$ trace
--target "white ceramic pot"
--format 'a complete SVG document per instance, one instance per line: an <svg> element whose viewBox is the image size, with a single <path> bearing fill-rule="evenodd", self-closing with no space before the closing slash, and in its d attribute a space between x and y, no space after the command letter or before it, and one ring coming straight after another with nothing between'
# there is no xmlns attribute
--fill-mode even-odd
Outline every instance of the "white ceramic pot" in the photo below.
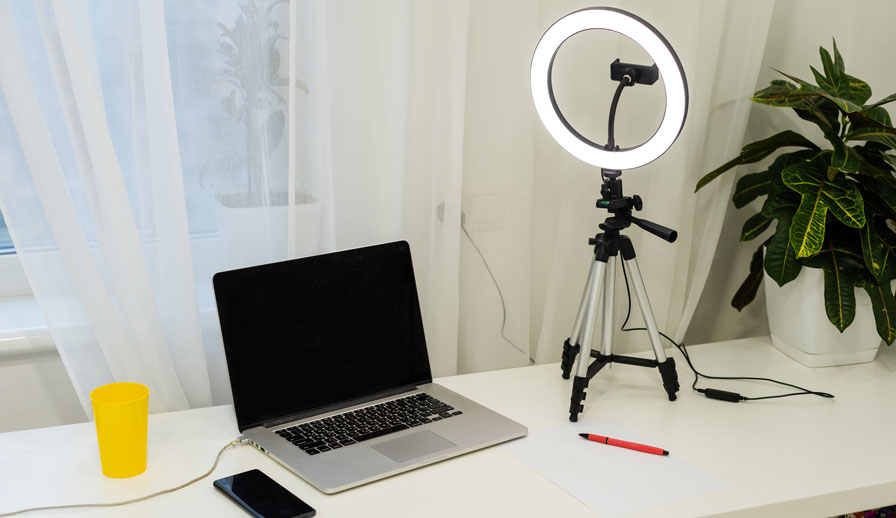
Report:
<svg viewBox="0 0 896 518"><path fill-rule="evenodd" d="M882 341L877 333L870 298L862 288L856 289L856 316L851 325L842 333L828 320L824 307L824 282L822 269L804 267L796 279L780 288L766 273L764 281L769 326L772 341L775 347L802 364L811 367L819 367L869 362L874 359Z"/></svg>

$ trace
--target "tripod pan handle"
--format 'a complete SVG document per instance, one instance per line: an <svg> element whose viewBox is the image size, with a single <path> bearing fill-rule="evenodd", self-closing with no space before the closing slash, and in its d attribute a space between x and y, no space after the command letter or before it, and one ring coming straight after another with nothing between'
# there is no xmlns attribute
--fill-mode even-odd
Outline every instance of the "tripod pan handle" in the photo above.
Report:
<svg viewBox="0 0 896 518"><path fill-rule="evenodd" d="M632 216L628 218L638 226L656 236L671 243L677 239L677 231L663 226L656 223Z"/></svg>

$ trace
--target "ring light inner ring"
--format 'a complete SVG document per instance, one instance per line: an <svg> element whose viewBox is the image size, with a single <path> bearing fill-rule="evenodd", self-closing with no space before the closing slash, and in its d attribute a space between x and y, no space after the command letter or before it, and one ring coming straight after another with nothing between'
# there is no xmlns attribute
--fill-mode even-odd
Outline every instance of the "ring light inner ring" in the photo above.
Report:
<svg viewBox="0 0 896 518"><path fill-rule="evenodd" d="M531 73L531 85L537 112L546 128L559 144L576 157L592 165L609 169L629 169L646 165L662 155L676 139L683 126L687 108L688 95L685 76L678 59L668 42L651 26L639 18L627 12L610 8L593 8L575 12L557 21L541 38L534 52ZM663 77L666 97L666 108L660 126L651 138L639 146L617 151L608 151L583 136L572 127L561 113L554 98L551 77L554 58L561 45L570 37L580 32L593 29L609 30L628 37L643 48L657 65Z"/></svg>

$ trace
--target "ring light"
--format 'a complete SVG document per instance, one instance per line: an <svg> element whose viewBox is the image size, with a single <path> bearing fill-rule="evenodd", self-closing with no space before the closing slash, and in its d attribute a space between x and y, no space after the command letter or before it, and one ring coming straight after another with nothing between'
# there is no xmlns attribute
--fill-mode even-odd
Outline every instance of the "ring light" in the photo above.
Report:
<svg viewBox="0 0 896 518"><path fill-rule="evenodd" d="M536 110L546 129L559 144L574 156L585 162L598 167L615 170L632 169L648 164L660 156L673 144L683 127L687 111L688 93L685 75L680 62L672 47L658 31L639 17L622 10L605 7L596 7L574 12L560 19L547 30L536 46L531 65L531 89ZM628 37L641 46L655 62L662 76L665 87L665 112L660 126L651 138L643 144L632 148L609 151L578 133L562 115L555 100L551 81L553 61L560 46L570 37L580 32L593 29L610 30Z"/></svg>
<svg viewBox="0 0 896 518"><path fill-rule="evenodd" d="M588 245L593 247L593 260L572 331L563 344L561 371L564 379L569 379L574 363L576 368L569 408L569 420L575 422L584 408L584 401L589 382L606 364L616 362L658 369L669 400L675 401L680 386L674 360L666 355L638 266L634 244L622 231L634 225L670 243L677 241L677 231L635 216L632 212L643 210L643 201L639 195L624 196L621 178L622 170L646 165L662 155L674 142L682 129L687 112L688 94L684 72L674 50L658 31L639 17L618 9L599 7L574 12L560 19L547 30L536 46L532 60L530 81L534 103L544 126L557 142L574 156L587 163L601 168L602 186L596 208L608 211L608 216L599 226L600 232L588 238ZM590 141L575 130L563 116L557 105L552 86L552 68L557 51L566 40L577 33L593 29L614 31L630 38L642 47L654 61L653 65L623 63L618 58L610 64L610 80L619 81L609 109L607 144L602 146ZM646 142L633 148L621 149L615 145L615 116L620 96L625 88L638 84L651 85L656 83L659 73L663 76L665 88L665 110L659 128ZM612 328L617 259L626 274L626 287L631 281L656 360L612 354ZM599 349L593 346L599 304L603 308L602 329Z"/></svg>

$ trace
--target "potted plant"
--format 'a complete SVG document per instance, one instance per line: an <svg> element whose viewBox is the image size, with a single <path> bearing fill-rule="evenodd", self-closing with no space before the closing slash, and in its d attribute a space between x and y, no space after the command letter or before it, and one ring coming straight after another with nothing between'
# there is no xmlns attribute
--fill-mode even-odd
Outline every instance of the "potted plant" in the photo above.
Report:
<svg viewBox="0 0 896 518"><path fill-rule="evenodd" d="M739 209L761 196L766 196L760 211L748 219L741 230L741 241L756 240L774 225L774 230L754 252L748 275L732 299L731 305L740 310L753 300L765 275L781 287L800 277L805 287L783 290L766 282L769 323L775 345L805 364L815 366L872 360L881 340L890 345L896 338L896 300L890 283L896 278L896 234L893 223L896 218L896 155L889 153L896 148L896 130L884 105L896 99L896 93L867 105L872 93L868 83L846 74L844 62L834 41L832 54L820 47L823 72L810 66L816 85L779 71L787 80L773 80L768 87L755 93L751 100L765 105L794 109L798 117L817 126L827 143L822 147L798 132L787 130L744 146L739 155L702 177L697 184L695 192L737 165L759 162L786 147L787 151L777 155L766 170L745 175L737 182L732 202ZM871 343L855 344L857 338L840 335L855 322L854 328L877 328ZM806 311L820 311L821 306L833 327L824 325ZM826 345L821 334L828 329L835 330ZM811 291L818 300L803 299ZM850 345L858 348L852 352L844 352Z"/></svg>
<svg viewBox="0 0 896 518"><path fill-rule="evenodd" d="M201 179L204 186L211 187L218 203L216 215L228 255L240 264L253 264L271 259L271 248L276 256L285 251L287 221L288 175L272 173L288 166L284 152L276 153L285 139L288 107L283 94L289 83L288 78L281 75L281 59L278 44L289 39L282 33L275 8L279 5L288 6L287 0L276 0L264 7L256 0L249 0L239 5L239 12L230 26L219 23L218 47L225 59L220 79L230 88L221 101L225 116L223 144L206 164ZM305 188L304 175L296 174L296 236L297 252L312 252L317 250L321 211L320 205ZM294 86L307 94L309 88L301 80Z"/></svg>

